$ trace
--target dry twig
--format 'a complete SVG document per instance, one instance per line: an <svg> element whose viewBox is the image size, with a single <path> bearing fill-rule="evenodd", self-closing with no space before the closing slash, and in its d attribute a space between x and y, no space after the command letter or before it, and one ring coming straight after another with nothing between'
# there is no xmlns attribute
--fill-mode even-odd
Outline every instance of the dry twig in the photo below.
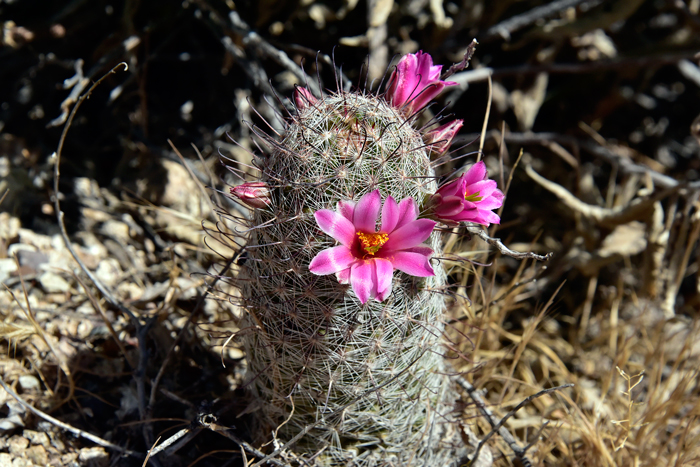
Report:
<svg viewBox="0 0 700 467"><path fill-rule="evenodd" d="M460 376L456 379L459 385L465 390L475 403L482 414L487 420L492 427L492 431L485 436L480 442L472 456L473 459L478 459L479 452L483 445L496 433L500 434L514 453L525 467L529 467L533 464L526 458L526 452L530 445L525 448L521 448L515 439L505 427L505 422L523 407L535 399L547 394L566 388L573 387L573 384L567 384L542 390L537 393L527 397L497 422L494 415L488 407L476 388L464 378Z"/></svg>
<svg viewBox="0 0 700 467"><path fill-rule="evenodd" d="M32 406L21 398L18 394L1 379L0 380L0 386L23 406L39 417L53 424L62 429L70 432L77 436L77 437L86 439L106 448L112 449L127 455L134 457L143 457L143 454L135 452L109 442L89 433L71 426L54 418L38 409Z"/></svg>

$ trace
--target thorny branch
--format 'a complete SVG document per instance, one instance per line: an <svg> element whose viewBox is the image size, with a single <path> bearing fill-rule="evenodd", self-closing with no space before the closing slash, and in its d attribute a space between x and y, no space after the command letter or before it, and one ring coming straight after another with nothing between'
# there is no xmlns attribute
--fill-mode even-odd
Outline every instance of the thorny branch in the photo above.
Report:
<svg viewBox="0 0 700 467"><path fill-rule="evenodd" d="M454 64L441 76L440 80L445 80L456 73L464 70L468 67L469 63L475 52L478 42L474 38L467 48L462 61L458 63Z"/></svg>
<svg viewBox="0 0 700 467"><path fill-rule="evenodd" d="M475 235L492 246L497 248L501 254L512 257L516 259L534 259L540 261L547 261L554 255L551 252L545 255L539 255L532 252L518 252L510 249L504 245L500 239L496 238L490 237L487 232L477 225L471 225L467 224L466 229L469 233Z"/></svg>

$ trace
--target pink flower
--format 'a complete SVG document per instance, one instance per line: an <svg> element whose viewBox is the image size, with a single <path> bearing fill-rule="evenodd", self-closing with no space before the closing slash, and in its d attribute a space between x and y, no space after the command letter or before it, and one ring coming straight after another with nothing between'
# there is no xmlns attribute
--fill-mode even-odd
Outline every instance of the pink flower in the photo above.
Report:
<svg viewBox="0 0 700 467"><path fill-rule="evenodd" d="M441 187L431 198L430 202L435 217L442 222L449 224L455 224L461 222L471 222L481 224L486 226L500 223L500 217L491 211L500 207L503 203L504 194L497 187L497 183L493 180L489 180L484 162L480 161L474 165L464 174L457 179Z"/></svg>
<svg viewBox="0 0 700 467"><path fill-rule="evenodd" d="M243 203L252 208L263 208L270 204L269 193L269 188L265 182L248 182L231 188L230 193L239 199Z"/></svg>
<svg viewBox="0 0 700 467"><path fill-rule="evenodd" d="M392 197L388 197L382 206L380 192L376 190L361 197L358 202L342 201L338 203L336 211L320 210L313 214L321 230L338 241L340 245L323 250L313 258L309 265L310 272L319 275L336 274L340 283L349 283L362 304L372 298L381 302L391 293L394 268L412 276L425 277L435 275L429 260L432 250L421 243L429 237L437 222L427 219L417 219L418 211L414 198L405 198L398 205ZM381 227L376 231L377 219L381 209Z"/></svg>
<svg viewBox="0 0 700 467"><path fill-rule="evenodd" d="M318 101L313 95L307 88L299 87L295 87L294 94L293 93L295 103L298 109L302 109L314 104Z"/></svg>
<svg viewBox="0 0 700 467"><path fill-rule="evenodd" d="M431 150L438 154L442 154L448 150L455 136L463 126L463 120L459 119L450 122L435 129L430 131L426 135L426 142L431 145Z"/></svg>
<svg viewBox="0 0 700 467"><path fill-rule="evenodd" d="M390 78L390 84L385 97L395 108L399 108L409 115L422 108L438 95L445 87L459 84L454 82L440 81L442 65L433 66L432 57L420 51L415 54L408 54L402 57Z"/></svg>

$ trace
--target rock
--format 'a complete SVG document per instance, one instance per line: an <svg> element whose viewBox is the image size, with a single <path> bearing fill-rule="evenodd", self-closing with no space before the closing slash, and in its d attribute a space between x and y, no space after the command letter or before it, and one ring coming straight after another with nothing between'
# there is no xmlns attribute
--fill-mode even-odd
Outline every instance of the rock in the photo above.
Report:
<svg viewBox="0 0 700 467"><path fill-rule="evenodd" d="M33 467L30 461L24 458L18 457L17 457L13 459L12 463L12 467Z"/></svg>
<svg viewBox="0 0 700 467"><path fill-rule="evenodd" d="M24 271L28 271L29 274L34 274L39 272L41 266L49 261L49 257L45 254L39 251L28 250L22 249L17 252L17 255L20 265Z"/></svg>
<svg viewBox="0 0 700 467"><path fill-rule="evenodd" d="M0 284L6 280L11 277L12 273L17 270L17 266L15 260L12 258L5 258L0 260Z"/></svg>
<svg viewBox="0 0 700 467"><path fill-rule="evenodd" d="M6 212L0 212L0 240L7 242L17 238L21 224L19 219L11 216Z"/></svg>
<svg viewBox="0 0 700 467"><path fill-rule="evenodd" d="M47 448L50 446L50 442L49 438L46 433L32 430L23 430L23 436L29 440L33 445L39 445Z"/></svg>
<svg viewBox="0 0 700 467"><path fill-rule="evenodd" d="M39 379L32 375L23 375L19 377L19 384L23 391L31 390L40 388L40 384Z"/></svg>
<svg viewBox="0 0 700 467"><path fill-rule="evenodd" d="M109 465L109 458L106 452L103 447L93 447L91 448L84 448L80 450L78 457L82 464L89 467L105 467Z"/></svg>
<svg viewBox="0 0 700 467"><path fill-rule="evenodd" d="M6 432L10 432L19 427L23 427L24 425L23 420L26 410L20 403L13 399L7 401L5 404L6 409L2 406L2 412L8 412L5 418L0 419L0 433Z"/></svg>
<svg viewBox="0 0 700 467"><path fill-rule="evenodd" d="M23 453L29 445L29 440L23 437L18 435L13 435L8 441L9 453L16 457L21 457Z"/></svg>
<svg viewBox="0 0 700 467"><path fill-rule="evenodd" d="M103 234L122 244L122 245L126 245L130 239L130 231L129 227L126 223L111 219L102 224L99 230Z"/></svg>
<svg viewBox="0 0 700 467"><path fill-rule="evenodd" d="M44 447L40 445L35 445L30 447L26 451L26 456L34 465L39 466L46 466L48 463L48 455Z"/></svg>
<svg viewBox="0 0 700 467"><path fill-rule="evenodd" d="M0 467L11 467L12 465L12 457L10 454L6 453L0 453Z"/></svg>
<svg viewBox="0 0 700 467"><path fill-rule="evenodd" d="M45 292L50 293L64 293L70 290L70 285L67 281L57 274L53 272L47 271L40 275L38 279L41 285Z"/></svg>
<svg viewBox="0 0 700 467"><path fill-rule="evenodd" d="M119 262L113 258L107 258L99 263L98 267L95 273L96 277L105 285L112 288L117 282L121 280L122 272Z"/></svg>

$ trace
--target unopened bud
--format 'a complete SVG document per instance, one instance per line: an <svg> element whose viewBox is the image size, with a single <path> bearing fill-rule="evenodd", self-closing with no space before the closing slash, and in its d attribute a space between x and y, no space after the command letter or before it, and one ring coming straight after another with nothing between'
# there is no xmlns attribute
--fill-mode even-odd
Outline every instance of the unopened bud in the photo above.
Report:
<svg viewBox="0 0 700 467"><path fill-rule="evenodd" d="M270 204L269 193L269 188L265 182L248 182L231 188L230 193L239 199L243 203L252 208L263 208Z"/></svg>
<svg viewBox="0 0 700 467"><path fill-rule="evenodd" d="M455 136L463 126L463 120L458 119L441 126L431 131L426 134L426 142L432 145L431 150L435 153L442 154L448 150Z"/></svg>
<svg viewBox="0 0 700 467"><path fill-rule="evenodd" d="M296 87L294 91L294 97L295 103L298 109L302 109L314 104L318 101L307 88L300 87Z"/></svg>

